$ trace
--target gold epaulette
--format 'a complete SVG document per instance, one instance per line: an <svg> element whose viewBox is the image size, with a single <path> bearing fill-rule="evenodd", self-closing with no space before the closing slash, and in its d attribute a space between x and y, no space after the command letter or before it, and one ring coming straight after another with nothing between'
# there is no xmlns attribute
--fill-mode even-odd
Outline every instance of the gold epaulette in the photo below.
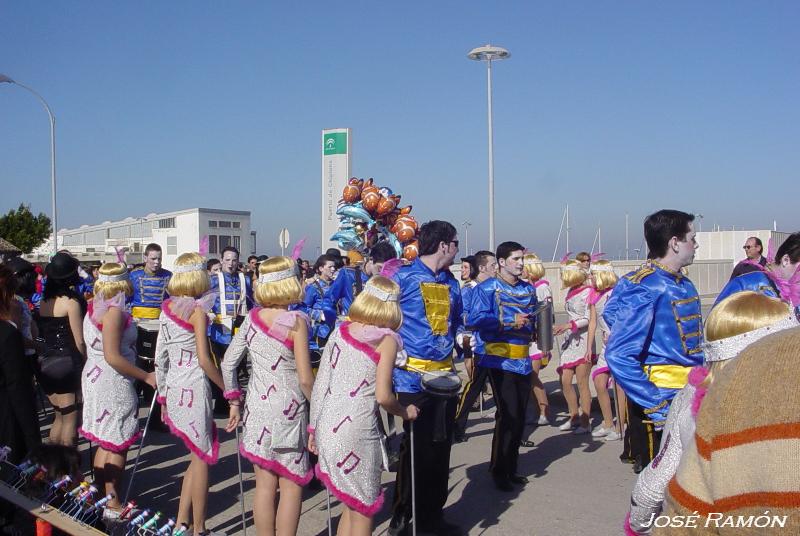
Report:
<svg viewBox="0 0 800 536"><path fill-rule="evenodd" d="M633 283L638 284L646 277L656 272L656 270L650 266L645 265L640 268L636 271L632 273L625 276L623 276Z"/></svg>

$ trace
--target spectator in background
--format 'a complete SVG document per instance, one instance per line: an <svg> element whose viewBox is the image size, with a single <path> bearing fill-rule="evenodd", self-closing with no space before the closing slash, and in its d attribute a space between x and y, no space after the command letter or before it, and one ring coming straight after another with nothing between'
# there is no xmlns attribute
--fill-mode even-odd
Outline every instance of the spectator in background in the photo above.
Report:
<svg viewBox="0 0 800 536"><path fill-rule="evenodd" d="M247 259L247 264L245 268L245 272L251 274L257 273L258 263L258 257L255 255L250 255Z"/></svg>
<svg viewBox="0 0 800 536"><path fill-rule="evenodd" d="M213 258L206 261L206 268L209 276L215 276L221 269L221 263L219 259Z"/></svg>
<svg viewBox="0 0 800 536"><path fill-rule="evenodd" d="M759 264L762 270L766 267L767 261L763 254L763 242L757 237L749 237L746 241L743 247L747 258L738 263L735 267L730 278L731 280L736 277L750 272L759 271Z"/></svg>
<svg viewBox="0 0 800 536"><path fill-rule="evenodd" d="M30 360L25 357L23 339L18 327L10 320L16 307L14 295L15 280L10 268L0 265L0 444L8 446L12 449L9 459L12 463L19 463L29 451L41 443L38 425L33 386L33 370Z"/></svg>
<svg viewBox="0 0 800 536"><path fill-rule="evenodd" d="M587 252L583 251L578 253L574 258L580 263L580 267L588 274L590 270L591 264L591 255Z"/></svg>

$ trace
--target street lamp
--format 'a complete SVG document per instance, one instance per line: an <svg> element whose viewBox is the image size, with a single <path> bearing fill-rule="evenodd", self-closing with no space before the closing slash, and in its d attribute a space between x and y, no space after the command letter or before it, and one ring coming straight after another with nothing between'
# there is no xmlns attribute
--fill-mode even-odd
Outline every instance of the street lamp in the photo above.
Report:
<svg viewBox="0 0 800 536"><path fill-rule="evenodd" d="M461 224L464 226L465 242L465 247L466 255L470 255L469 244L469 226L471 226L471 222L467 221L466 221Z"/></svg>
<svg viewBox="0 0 800 536"><path fill-rule="evenodd" d="M487 44L486 46L474 48L468 54L468 58L477 61L486 61L487 65L487 85L488 91L487 95L488 111L488 154L489 182L489 250L494 252L495 244L494 217L494 177L493 154L493 124L492 101L492 61L506 59L510 57L509 51L503 48L494 46Z"/></svg>
<svg viewBox="0 0 800 536"><path fill-rule="evenodd" d="M37 97L43 105L48 114L50 122L51 167L51 182L52 204L52 209L53 255L58 251L57 232L56 182L55 145L55 118L48 104L40 94L31 88L10 78L0 72L0 83L7 83L14 84L29 91Z"/></svg>

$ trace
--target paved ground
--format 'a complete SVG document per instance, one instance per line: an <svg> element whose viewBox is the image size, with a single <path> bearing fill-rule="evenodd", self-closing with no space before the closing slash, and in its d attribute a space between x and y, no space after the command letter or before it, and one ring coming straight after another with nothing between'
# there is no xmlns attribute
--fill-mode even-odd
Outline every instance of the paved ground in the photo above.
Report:
<svg viewBox="0 0 800 536"><path fill-rule="evenodd" d="M631 466L622 464L618 459L622 443L593 441L590 436L559 432L555 426L529 427L535 447L521 450L520 472L531 477L531 483L518 493L501 494L492 487L488 469L493 424L491 402L487 401L483 419L476 410L469 422L467 443L453 445L450 482L451 490L445 512L448 518L459 523L473 535L562 535L583 534L606 535L619 534L634 479ZM132 495L143 505L153 505L169 515L176 514L181 477L188 460L184 446L168 434L152 433L147 437ZM238 477L234 434L221 434L220 462L212 468L208 527L231 534L242 534L241 514L238 499ZM312 536L327 534L326 493L305 493L298 534ZM553 363L542 372L559 424L567 418ZM256 534L250 515L255 482L250 463L243 459L245 498L249 534ZM388 503L377 517L375 534L386 534L395 473L383 473ZM339 504L333 501L334 526L340 510Z"/></svg>

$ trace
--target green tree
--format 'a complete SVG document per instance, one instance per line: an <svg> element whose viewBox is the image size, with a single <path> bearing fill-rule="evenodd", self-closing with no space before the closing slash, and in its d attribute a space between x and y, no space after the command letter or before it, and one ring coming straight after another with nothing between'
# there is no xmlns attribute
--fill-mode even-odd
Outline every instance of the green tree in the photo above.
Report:
<svg viewBox="0 0 800 536"><path fill-rule="evenodd" d="M0 236L15 245L25 253L29 253L35 248L41 245L51 235L51 220L43 212L36 216L31 212L29 205L21 204L16 210L11 210L5 215L0 217Z"/></svg>

